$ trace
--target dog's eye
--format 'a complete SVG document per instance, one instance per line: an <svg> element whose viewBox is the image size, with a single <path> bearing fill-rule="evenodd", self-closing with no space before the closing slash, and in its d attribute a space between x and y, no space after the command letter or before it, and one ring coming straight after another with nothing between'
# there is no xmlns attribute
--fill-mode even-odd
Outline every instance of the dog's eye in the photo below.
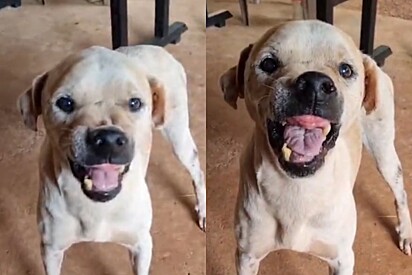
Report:
<svg viewBox="0 0 412 275"><path fill-rule="evenodd" d="M345 63L341 63L339 66L339 74L344 78L350 78L353 74L353 70L351 66L349 64Z"/></svg>
<svg viewBox="0 0 412 275"><path fill-rule="evenodd" d="M142 106L142 103L140 99L138 98L131 98L129 101L129 108L131 112L135 112L139 110Z"/></svg>
<svg viewBox="0 0 412 275"><path fill-rule="evenodd" d="M266 57L259 65L260 69L267 73L273 73L278 69L279 65L279 64L278 60L272 57Z"/></svg>
<svg viewBox="0 0 412 275"><path fill-rule="evenodd" d="M60 97L56 102L56 106L64 112L69 114L69 113L73 112L75 107L75 103L74 100L67 96L62 96L64 97Z"/></svg>

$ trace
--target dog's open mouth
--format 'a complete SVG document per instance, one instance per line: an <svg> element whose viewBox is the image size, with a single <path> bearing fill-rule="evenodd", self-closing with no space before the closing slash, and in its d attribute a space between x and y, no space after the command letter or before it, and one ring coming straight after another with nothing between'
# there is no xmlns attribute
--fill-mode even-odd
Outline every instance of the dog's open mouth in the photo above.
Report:
<svg viewBox="0 0 412 275"><path fill-rule="evenodd" d="M107 163L89 166L83 166L69 159L70 164L73 175L80 181L82 190L86 196L95 201L101 202L105 202L110 200L117 196L121 189L123 176L129 171L129 164L121 165Z"/></svg>
<svg viewBox="0 0 412 275"><path fill-rule="evenodd" d="M303 177L313 174L321 167L324 162L324 158L329 150L334 147L337 138L339 134L339 124L332 123L324 118L312 115L301 115L288 118L282 122L267 121L268 136L270 144L273 149L278 156L279 161L283 169L290 175L296 177Z"/></svg>

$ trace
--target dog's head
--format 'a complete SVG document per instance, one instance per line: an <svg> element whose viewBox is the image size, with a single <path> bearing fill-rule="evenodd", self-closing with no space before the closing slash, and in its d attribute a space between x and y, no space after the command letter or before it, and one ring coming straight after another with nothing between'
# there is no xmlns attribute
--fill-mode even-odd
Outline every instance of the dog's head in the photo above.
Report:
<svg viewBox="0 0 412 275"><path fill-rule="evenodd" d="M132 161L142 165L147 159L150 151L153 125L157 126L163 123L164 105L164 94L162 85L155 79L143 73L123 54L100 47L92 47L81 52L70 56L50 71L37 77L30 88L18 98L18 106L27 127L37 131L37 122L38 116L42 115L49 142L54 154L65 167L70 170L81 185L83 192L92 200L104 202L113 198L120 192L123 175L128 172Z"/></svg>
<svg viewBox="0 0 412 275"><path fill-rule="evenodd" d="M374 61L360 52L351 38L334 26L318 21L295 21L280 25L270 30L259 40L242 51L238 65L228 70L219 80L226 102L236 109L237 98L244 98L248 112L259 128L266 133L268 143L283 170L291 177L302 177L314 174L323 164L328 151L332 149L340 134L350 127L359 115L363 105L368 113L376 107L376 83L381 71Z"/></svg>

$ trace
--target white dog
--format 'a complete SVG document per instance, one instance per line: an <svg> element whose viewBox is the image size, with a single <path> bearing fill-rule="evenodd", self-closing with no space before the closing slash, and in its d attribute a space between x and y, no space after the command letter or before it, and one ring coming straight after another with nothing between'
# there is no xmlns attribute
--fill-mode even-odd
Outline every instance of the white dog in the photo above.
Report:
<svg viewBox="0 0 412 275"><path fill-rule="evenodd" d="M199 164L197 149L190 132L189 125L186 75L181 64L162 48L153 46L124 47L115 52L101 47L92 47L70 56L50 71L37 77L30 88L18 99L18 106L26 125L33 130L37 130L37 117L42 114L47 135L42 146L39 169L41 185L38 208L38 219L41 236L42 257L47 275L59 275L64 253L72 244L83 241L113 242L126 246L130 251L134 274L145 275L149 273L152 251L152 240L150 232L152 217L151 201L145 179L151 150L153 127L158 128L172 145L176 155L192 176L197 198L197 210L200 227L204 230L206 225L206 197L204 176Z"/></svg>
<svg viewBox="0 0 412 275"><path fill-rule="evenodd" d="M374 157L378 168L395 195L399 224L398 229L400 248L410 256L412 245L412 228L406 193L404 189L401 165L394 147L394 100L392 81L370 57L362 54L349 36L331 25L318 21L296 21L283 24L270 30L254 44L242 51L238 64L223 75L220 81L226 101L236 109L237 98L244 98L249 113L255 124L255 129L248 144L243 151L240 162L240 184L236 214L237 260L238 275L257 275L260 261L272 250L286 249L313 254L329 262L331 273L338 275L352 275L354 267L354 253L352 248L356 229L356 212L353 190L361 159L362 141Z"/></svg>

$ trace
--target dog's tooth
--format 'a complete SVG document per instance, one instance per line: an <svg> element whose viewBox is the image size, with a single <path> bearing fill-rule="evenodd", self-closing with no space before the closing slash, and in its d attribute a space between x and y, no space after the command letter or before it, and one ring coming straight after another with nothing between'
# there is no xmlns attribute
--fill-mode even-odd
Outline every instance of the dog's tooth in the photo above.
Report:
<svg viewBox="0 0 412 275"><path fill-rule="evenodd" d="M323 129L323 135L326 136L328 135L331 129L331 125L329 124L324 128Z"/></svg>
<svg viewBox="0 0 412 275"><path fill-rule="evenodd" d="M287 125L286 124L286 122L284 121L280 124L283 126Z"/></svg>
<svg viewBox="0 0 412 275"><path fill-rule="evenodd" d="M285 160L288 162L289 162L291 153L292 153L291 149L288 148L286 144L284 144L282 148L282 152Z"/></svg>
<svg viewBox="0 0 412 275"><path fill-rule="evenodd" d="M91 191L92 189L93 183L92 179L86 178L85 178L84 182L85 188L86 190Z"/></svg>
<svg viewBox="0 0 412 275"><path fill-rule="evenodd" d="M125 167L127 166L123 165L121 166L119 171L121 172L119 173L123 173L125 171Z"/></svg>

